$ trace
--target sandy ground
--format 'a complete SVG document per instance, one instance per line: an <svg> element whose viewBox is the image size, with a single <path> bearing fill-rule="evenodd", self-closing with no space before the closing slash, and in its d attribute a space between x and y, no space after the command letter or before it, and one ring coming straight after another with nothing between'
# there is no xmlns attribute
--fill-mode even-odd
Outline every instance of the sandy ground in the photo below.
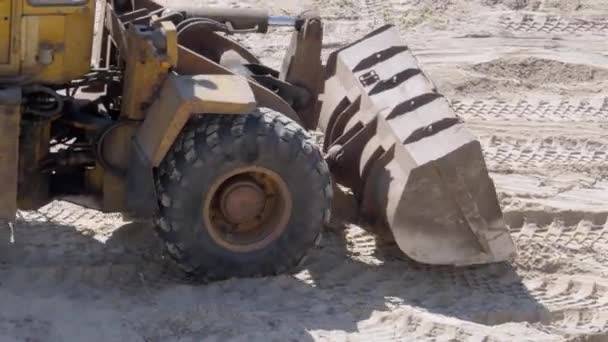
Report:
<svg viewBox="0 0 608 342"><path fill-rule="evenodd" d="M294 13L312 4L320 8L327 22L326 52L388 21L398 25L423 66L482 141L505 214L520 253L513 263L470 268L430 267L408 261L392 248L377 249L375 238L353 224L328 231L320 248L314 251L304 271L294 276L220 282L202 286L189 283L165 261L149 224L128 222L119 215L106 215L61 202L54 203L37 212L22 212L11 244L9 229L0 230L0 341L314 341L608 341L608 97L608 9L602 0L318 0L311 4L295 0L238 2L217 0L207 3L235 6L267 4L276 14ZM282 30L269 36L242 38L270 64L277 67L288 39Z"/></svg>

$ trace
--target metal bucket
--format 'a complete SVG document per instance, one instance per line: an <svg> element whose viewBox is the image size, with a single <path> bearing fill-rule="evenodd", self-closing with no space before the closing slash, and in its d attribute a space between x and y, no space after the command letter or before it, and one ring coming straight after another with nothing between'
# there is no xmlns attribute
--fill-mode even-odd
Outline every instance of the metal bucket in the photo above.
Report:
<svg viewBox="0 0 608 342"><path fill-rule="evenodd" d="M333 53L328 60L325 90L321 98L323 105L318 124L325 133L324 148L328 155L329 164L337 182L352 188L360 204L363 216L388 225L400 249L415 261L432 264L471 265L509 260L515 254L515 247L503 219L494 184L489 176L480 144L421 70L415 58L401 40L397 28L385 26L354 43Z"/></svg>

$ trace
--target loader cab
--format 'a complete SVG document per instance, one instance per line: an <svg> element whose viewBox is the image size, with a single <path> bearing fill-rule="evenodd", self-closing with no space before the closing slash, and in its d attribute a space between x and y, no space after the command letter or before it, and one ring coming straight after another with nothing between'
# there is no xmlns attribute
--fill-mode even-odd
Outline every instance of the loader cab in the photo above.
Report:
<svg viewBox="0 0 608 342"><path fill-rule="evenodd" d="M0 0L0 78L7 79L17 78L35 82L54 84L64 83L88 73L90 69L91 49L94 32L95 0Z"/></svg>

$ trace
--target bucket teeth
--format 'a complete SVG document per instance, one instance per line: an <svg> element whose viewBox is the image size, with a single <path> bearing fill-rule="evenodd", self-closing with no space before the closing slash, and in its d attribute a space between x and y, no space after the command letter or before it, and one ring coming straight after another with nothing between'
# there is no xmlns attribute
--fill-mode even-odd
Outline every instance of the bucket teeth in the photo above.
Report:
<svg viewBox="0 0 608 342"><path fill-rule="evenodd" d="M398 245L408 256L423 263L465 265L505 261L513 256L515 248L503 219L494 184L489 176L480 144L456 115L445 98L437 92L433 84L420 69L415 58L401 41L397 28L386 26L373 32L359 41L335 52L330 56L327 67L328 72L319 126L325 133L324 147L331 170L337 182L352 188L360 203L363 216L388 224Z"/></svg>

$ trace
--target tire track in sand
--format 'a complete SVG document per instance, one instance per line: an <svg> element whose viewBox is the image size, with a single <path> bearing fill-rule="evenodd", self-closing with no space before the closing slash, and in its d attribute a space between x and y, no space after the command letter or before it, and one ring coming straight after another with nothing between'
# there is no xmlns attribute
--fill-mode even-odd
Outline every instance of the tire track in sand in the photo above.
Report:
<svg viewBox="0 0 608 342"><path fill-rule="evenodd" d="M518 120L532 122L532 121L565 122L608 122L608 98L603 97L580 100L566 98L559 100L548 101L528 99L523 99L507 101L501 100L453 100L452 105L457 114L469 120L490 121L507 121Z"/></svg>
<svg viewBox="0 0 608 342"><path fill-rule="evenodd" d="M588 20L584 19L561 17L563 16L550 15L539 13L525 13L521 14L515 13L509 13L500 16L499 23L504 30L517 32L528 33L563 34L600 33L608 33L608 19L601 18Z"/></svg>
<svg viewBox="0 0 608 342"><path fill-rule="evenodd" d="M578 276L576 277L559 279L553 282L549 282L542 280L534 280L527 282L531 292L541 303L547 307L550 313L550 319L555 327L582 332L608 332L608 284L591 278L587 279L583 277Z"/></svg>
<svg viewBox="0 0 608 342"><path fill-rule="evenodd" d="M529 136L504 134L497 132L506 126L497 125L494 132L489 131L495 126L478 127L470 123L473 130L480 138L490 170L494 172L512 172L517 171L524 174L534 172L545 174L552 171L562 173L567 172L575 172L588 173L594 176L596 181L604 179L608 176L608 140L598 136L586 136L576 137L573 131L570 136L551 131L543 136L533 136L531 131ZM524 125L520 125L522 134L525 134Z"/></svg>
<svg viewBox="0 0 608 342"><path fill-rule="evenodd" d="M564 260L565 264L587 263L593 267L592 271L596 271L608 275L608 212L567 211L554 213L543 211L510 210L505 213L505 218L518 245L525 247L520 248L520 255L524 258L529 258L537 264L528 266L532 268L543 268L542 263L551 257L551 252L559 253L563 252L565 257L575 257L577 260ZM550 251L542 251L544 247L549 247ZM549 265L550 269L560 265ZM538 255L534 255L537 251Z"/></svg>
<svg viewBox="0 0 608 342"><path fill-rule="evenodd" d="M418 339L444 339L463 340L480 337L490 340L505 341L512 339L499 330L491 330L489 326L522 321L572 329L594 329L598 331L605 327L604 313L608 307L608 288L601 281L565 278L559 274L541 273L529 278L522 278L518 271L507 264L459 268L422 265L409 260L396 250L384 252L376 250L372 255L370 245L374 243L355 228L350 228L346 234L347 250L351 252L351 260L339 258L342 251L336 249L344 238L332 233L322 247L321 252L309 266L309 278L337 312L350 312L356 321L360 321L358 337L362 340L394 340L396 336L411 336ZM531 340L542 340L548 337L537 331L530 332ZM367 318L371 307L376 313Z"/></svg>

